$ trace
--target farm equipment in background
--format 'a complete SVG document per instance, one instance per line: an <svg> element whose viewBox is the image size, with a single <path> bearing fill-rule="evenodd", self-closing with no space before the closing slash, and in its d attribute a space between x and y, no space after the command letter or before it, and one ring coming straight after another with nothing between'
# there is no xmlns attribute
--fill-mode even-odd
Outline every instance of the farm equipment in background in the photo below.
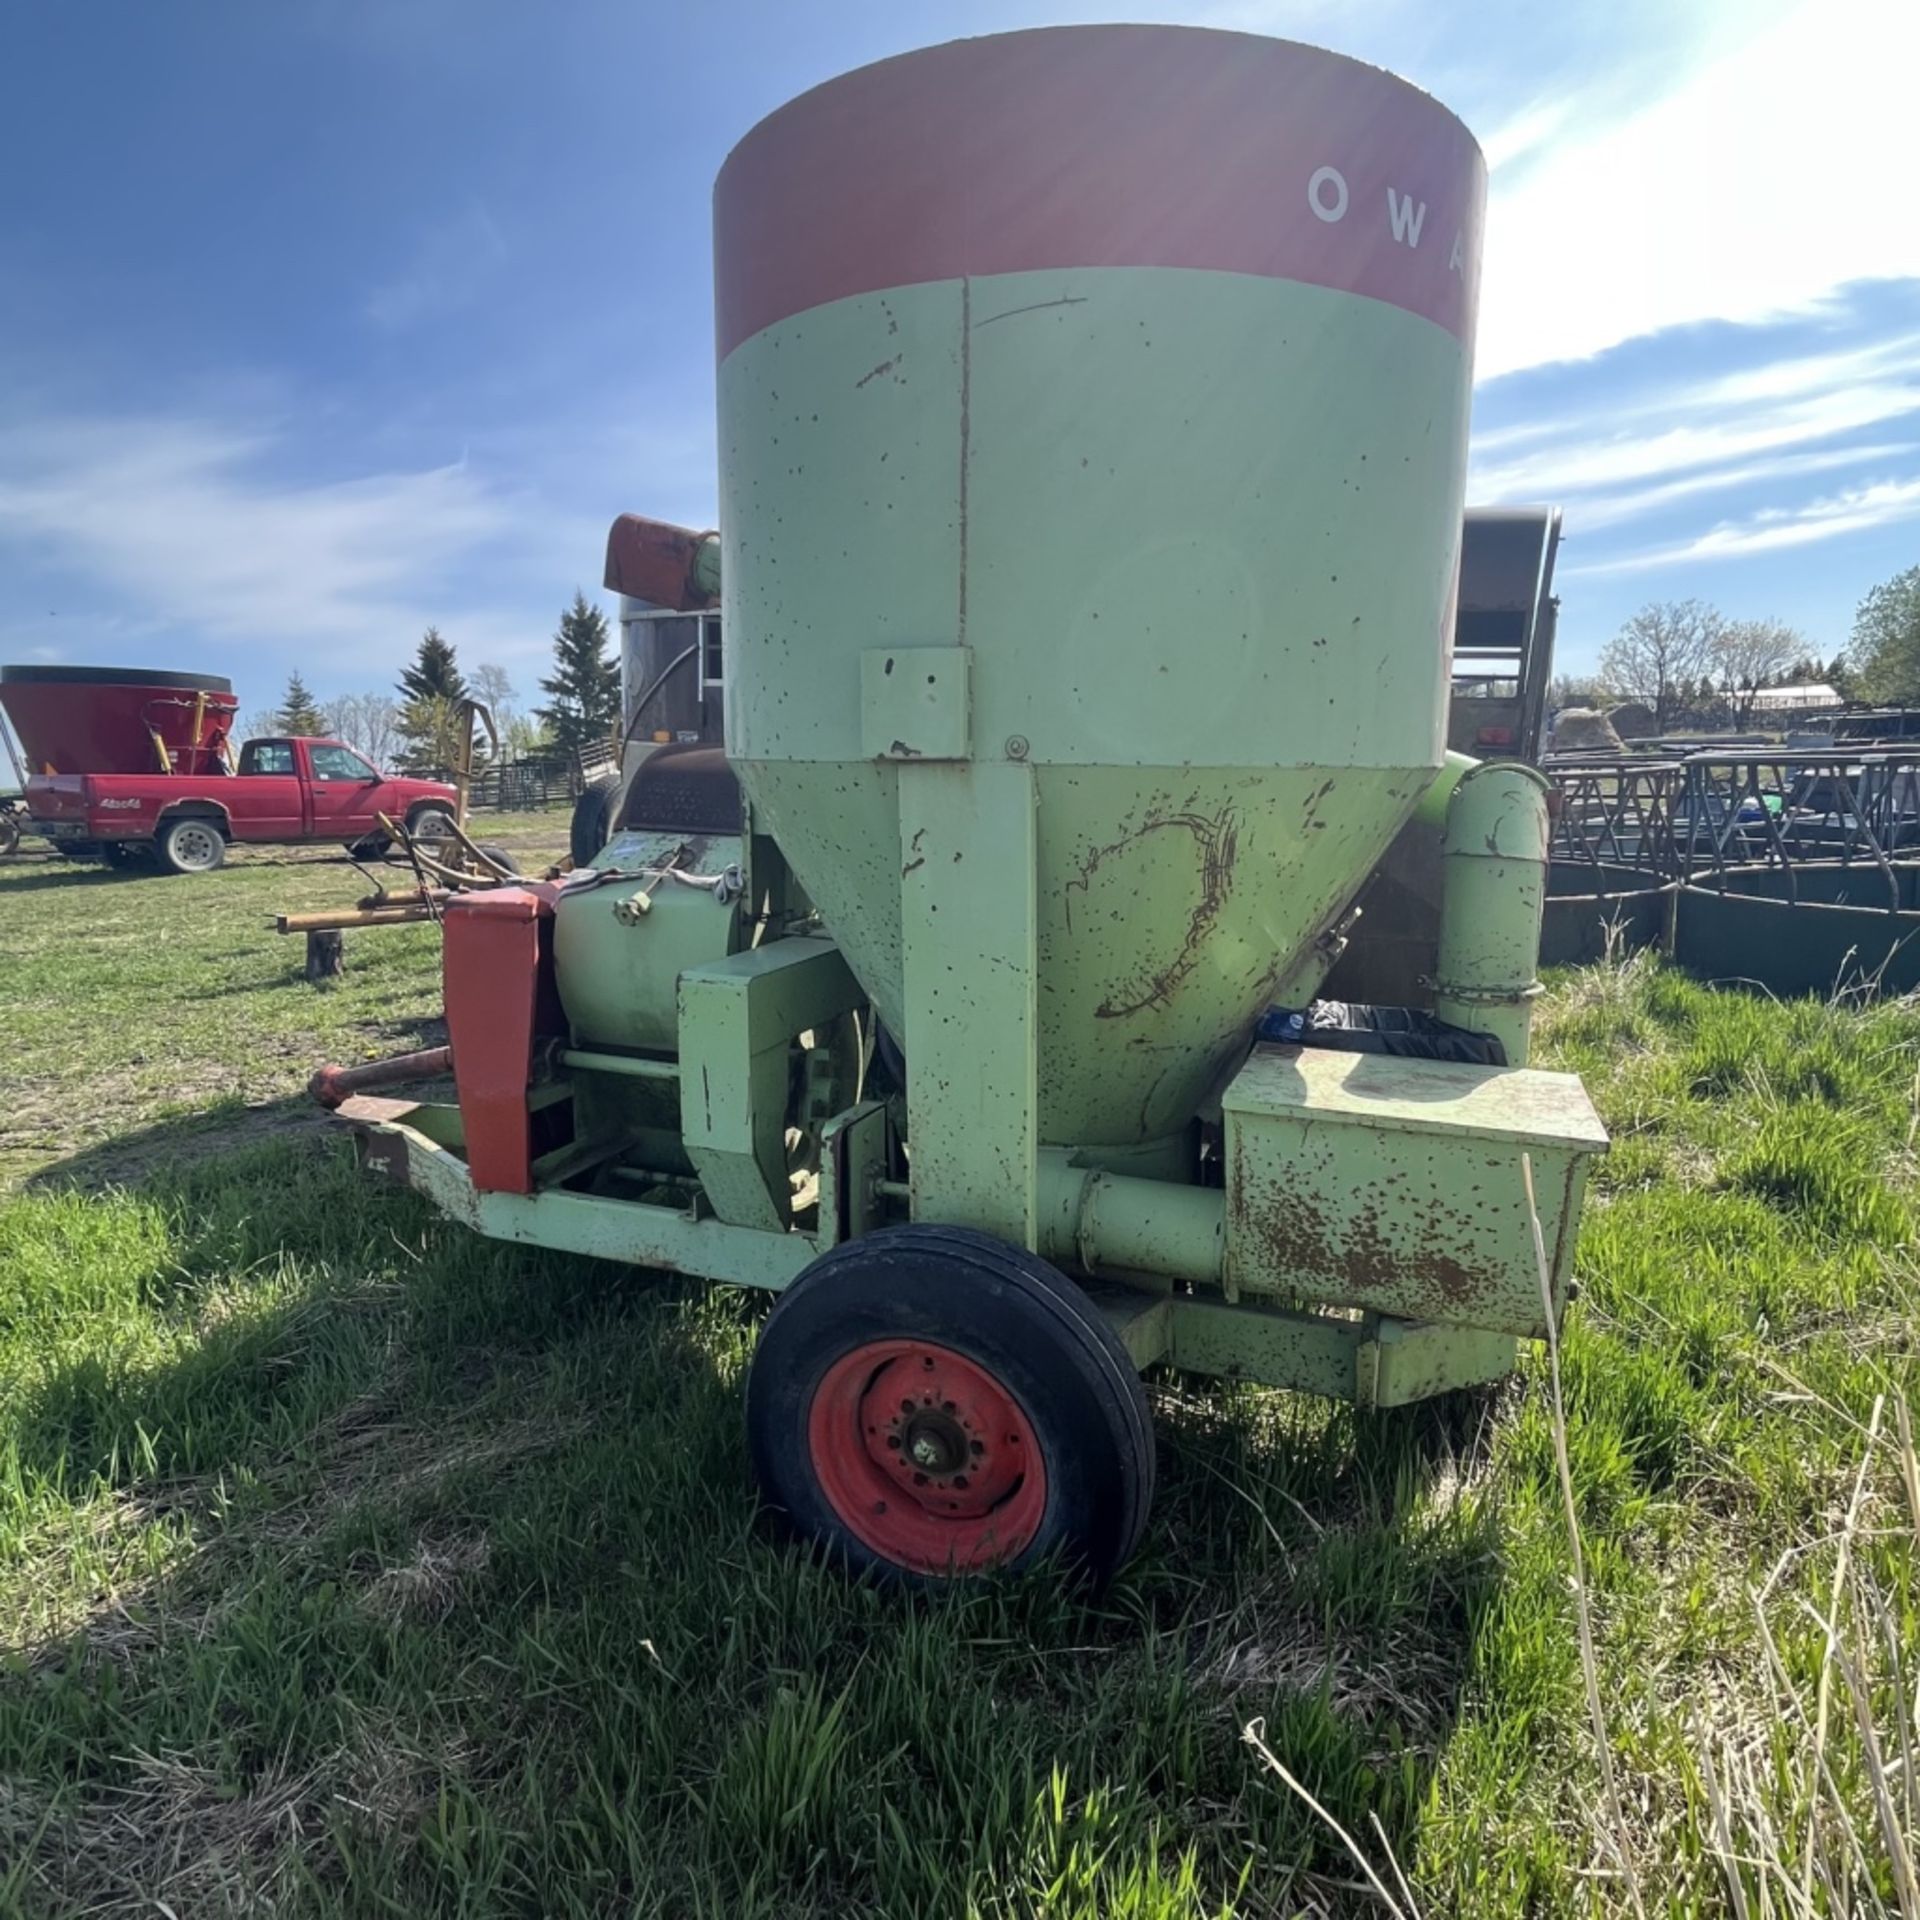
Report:
<svg viewBox="0 0 1920 1920"><path fill-rule="evenodd" d="M25 773L23 804L30 826L67 856L97 856L118 867L149 855L168 873L210 872L224 863L228 845L333 842L364 854L383 852L392 839L382 821L401 821L412 835L460 817L460 791L444 783L385 775L342 740L294 735L250 740L235 753L230 734L238 703L228 680L214 676L119 668L0 666L0 702L19 737Z"/></svg>
<svg viewBox="0 0 1920 1920"><path fill-rule="evenodd" d="M724 736L723 669L717 534L693 531L632 514L622 514L610 527L602 583L620 598L622 733L599 754L582 757L582 789L571 822L570 854L575 866L587 866L607 841L626 787L650 753L666 743L721 742Z"/></svg>
<svg viewBox="0 0 1920 1920"><path fill-rule="evenodd" d="M745 1389L750 1453L767 1504L852 1567L925 1582L1057 1556L1098 1583L1134 1551L1153 1495L1154 1439L1140 1371L1161 1364L1389 1407L1502 1376L1564 1310L1587 1167L1606 1137L1578 1079L1528 1065L1549 832L1546 781L1535 768L1445 752L1484 164L1468 132L1438 104L1379 70L1299 45L1176 28L1112 27L1001 34L900 57L829 82L759 125L729 156L715 194L721 534L646 525L666 577L621 592L677 617L691 585L728 605L725 739L649 739L621 785L607 840L576 873L446 899L443 973L456 1104L394 1099L417 1058L323 1078L366 1162L484 1235L776 1291ZM1433 832L1441 878L1418 1013L1319 1006L1371 875L1409 819ZM1430 245L1394 239L1384 209L1417 198Z"/></svg>
<svg viewBox="0 0 1920 1920"><path fill-rule="evenodd" d="M6 764L12 780L11 788L0 792L0 856L16 852L30 823L24 796L26 773L4 714L0 711L0 748L4 749Z"/></svg>
<svg viewBox="0 0 1920 1920"><path fill-rule="evenodd" d="M218 676L134 668L0 665L0 705L19 741L26 774L97 773L216 775L230 770L229 735L239 706L230 681Z"/></svg>
<svg viewBox="0 0 1920 1920"><path fill-rule="evenodd" d="M1453 751L1539 762L1544 747L1558 608L1552 584L1563 519L1559 508L1537 507L1470 509L1466 514L1455 625L1448 744Z"/></svg>

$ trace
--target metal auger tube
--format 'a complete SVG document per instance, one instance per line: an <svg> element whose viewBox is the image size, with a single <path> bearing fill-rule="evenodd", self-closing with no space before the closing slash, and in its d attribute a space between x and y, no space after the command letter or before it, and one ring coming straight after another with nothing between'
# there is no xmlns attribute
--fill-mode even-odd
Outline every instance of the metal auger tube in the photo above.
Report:
<svg viewBox="0 0 1920 1920"><path fill-rule="evenodd" d="M1510 1067L1528 1064L1533 1005L1542 990L1536 977L1550 838L1547 779L1535 769L1515 762L1478 765L1461 776L1448 803L1443 848L1443 886L1435 988L1435 1013L1445 1022L1499 1039Z"/></svg>

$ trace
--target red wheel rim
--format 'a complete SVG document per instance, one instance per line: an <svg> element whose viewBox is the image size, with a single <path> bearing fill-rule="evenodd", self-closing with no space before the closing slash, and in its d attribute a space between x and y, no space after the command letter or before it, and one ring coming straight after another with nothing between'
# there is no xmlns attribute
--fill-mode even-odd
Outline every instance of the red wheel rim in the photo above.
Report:
<svg viewBox="0 0 1920 1920"><path fill-rule="evenodd" d="M816 1479L842 1525L874 1553L897 1566L934 1575L983 1570L1016 1558L1037 1534L1046 1506L1046 1467L1031 1424L1012 1393L981 1365L948 1347L927 1341L896 1339L869 1342L847 1353L829 1369L813 1396L808 1423L808 1446Z"/></svg>

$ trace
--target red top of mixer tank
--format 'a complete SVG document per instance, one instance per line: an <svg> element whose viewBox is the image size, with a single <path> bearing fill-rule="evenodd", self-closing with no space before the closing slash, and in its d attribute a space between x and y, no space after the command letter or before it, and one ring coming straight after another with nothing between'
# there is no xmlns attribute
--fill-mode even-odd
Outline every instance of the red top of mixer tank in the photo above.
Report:
<svg viewBox="0 0 1920 1920"><path fill-rule="evenodd" d="M720 356L774 322L843 296L945 279L1045 269L1138 266L1200 268L1299 280L1392 303L1471 339L1486 168L1471 134L1445 107L1386 72L1313 47L1242 34L1174 27L1106 26L1041 29L952 43L858 69L804 95L757 125L730 154L715 188L716 314Z"/></svg>

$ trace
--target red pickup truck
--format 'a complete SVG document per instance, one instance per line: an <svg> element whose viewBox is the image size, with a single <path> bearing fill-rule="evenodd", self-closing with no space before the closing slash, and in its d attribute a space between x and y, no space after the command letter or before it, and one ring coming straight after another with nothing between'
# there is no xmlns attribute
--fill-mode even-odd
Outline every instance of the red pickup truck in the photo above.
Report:
<svg viewBox="0 0 1920 1920"><path fill-rule="evenodd" d="M149 849L165 872L207 872L221 866L229 843L341 842L353 851L371 854L385 850L379 815L428 832L456 815L457 797L450 785L383 775L351 747L332 739L296 737L252 739L240 749L236 771L190 775L151 773L43 774L28 777L25 799L33 830L71 854L95 853L120 866Z"/></svg>

